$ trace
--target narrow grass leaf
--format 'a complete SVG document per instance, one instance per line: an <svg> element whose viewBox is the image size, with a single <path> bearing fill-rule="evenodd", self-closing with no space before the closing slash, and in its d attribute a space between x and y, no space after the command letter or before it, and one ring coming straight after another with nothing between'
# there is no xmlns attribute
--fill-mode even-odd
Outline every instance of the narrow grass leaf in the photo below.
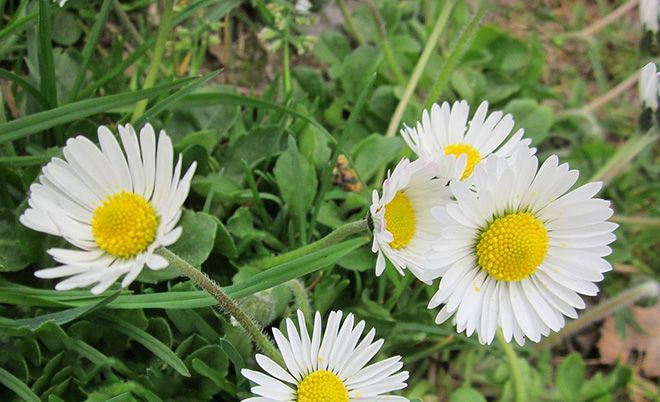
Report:
<svg viewBox="0 0 660 402"><path fill-rule="evenodd" d="M96 20L85 41L85 45L82 52L82 60L70 93L67 103L74 101L77 97L81 85L87 71L88 66L99 39L104 29L111 7L113 0L104 0L99 11L96 15Z"/></svg>
<svg viewBox="0 0 660 402"><path fill-rule="evenodd" d="M53 3L49 0L39 0L39 7L38 33L39 43L39 62L40 84L41 91L51 107L57 107L57 93L54 66L50 22L50 8Z"/></svg>
<svg viewBox="0 0 660 402"><path fill-rule="evenodd" d="M174 90L188 83L194 79L183 79L144 90L101 97L76 102L20 118L0 125L0 144L26 137L37 132L51 128L61 124L80 119L115 108L130 105L141 99L145 99Z"/></svg>
<svg viewBox="0 0 660 402"><path fill-rule="evenodd" d="M478 10L469 21L452 47L448 56L434 84L426 102L426 109L430 109L433 104L440 96L448 80L451 73L463 56L469 45L472 41L473 36L479 26L481 21L487 10L488 0L481 0Z"/></svg>
<svg viewBox="0 0 660 402"><path fill-rule="evenodd" d="M190 377L190 373L184 363L172 350L159 340L145 331L131 324L107 314L98 315L102 321L119 332L138 342L183 376Z"/></svg>
<svg viewBox="0 0 660 402"><path fill-rule="evenodd" d="M8 80L12 82L23 89L38 102L43 109L48 109L48 100L43 96L41 92L30 83L14 73L4 69L0 68L0 77Z"/></svg>
<svg viewBox="0 0 660 402"><path fill-rule="evenodd" d="M23 401L30 402L40 402L40 398L24 383L12 374L4 369L0 367L0 383L1 383L20 397Z"/></svg>
<svg viewBox="0 0 660 402"><path fill-rule="evenodd" d="M155 104L150 108L138 119L133 124L134 126L139 127L143 125L143 124L156 116L163 111L179 102L183 98L191 93L215 77L222 71L218 70L201 77L194 78L192 82L186 86L178 90Z"/></svg>

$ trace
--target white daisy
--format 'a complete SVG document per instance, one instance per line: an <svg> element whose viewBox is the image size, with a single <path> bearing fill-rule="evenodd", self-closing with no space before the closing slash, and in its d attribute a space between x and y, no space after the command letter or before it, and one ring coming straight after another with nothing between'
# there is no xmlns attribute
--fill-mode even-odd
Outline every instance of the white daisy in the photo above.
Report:
<svg viewBox="0 0 660 402"><path fill-rule="evenodd" d="M290 318L286 320L288 340L277 328L273 329L274 338L285 362L285 369L264 355L256 354L256 361L265 373L246 369L242 369L242 374L257 385L251 388L252 393L259 396L246 399L243 402L274 402L279 401L302 402L340 402L357 401L366 402L389 401L409 401L402 397L381 395L390 392L405 388L408 377L408 371L399 371L403 366L400 355L367 365L383 345L382 338L374 342L375 330L371 329L364 338L360 341L366 322L360 321L354 328L354 317L351 313L341 323L342 311L335 311L330 313L325 331L323 335L320 313L315 314L313 331L310 339L302 312L297 310L299 331Z"/></svg>
<svg viewBox="0 0 660 402"><path fill-rule="evenodd" d="M641 0L639 5L640 17L641 22L644 30L648 30L654 33L658 32L660 25L660 3L656 0Z"/></svg>
<svg viewBox="0 0 660 402"><path fill-rule="evenodd" d="M104 126L98 127L99 148L83 136L69 139L63 149L64 159L54 158L43 168L39 181L30 187L29 207L20 217L21 223L35 230L64 238L79 250L52 248L47 251L61 266L36 271L35 275L41 278L70 277L56 284L56 289L64 290L98 284L92 288L92 293L97 294L104 291L123 275L122 287L128 286L137 276L145 264L153 270L165 268L168 264L164 258L153 253L158 247L171 245L180 237L182 229L176 226L182 212L181 207L188 194L196 163L192 164L184 176L180 178L182 162L180 155L173 172L173 150L171 140L164 131L160 132L157 145L153 127L148 124L141 130L139 140L132 126L119 127L123 151L109 129Z"/></svg>
<svg viewBox="0 0 660 402"><path fill-rule="evenodd" d="M532 139L523 139L524 130L520 129L506 141L514 125L514 120L511 114L504 115L501 111L495 111L487 116L488 108L488 102L484 101L480 104L468 126L469 106L467 100L457 101L451 107L447 101L440 106L434 103L429 114L428 110L424 110L422 120L414 127L405 126L401 131L403 138L420 159L435 161L444 156L467 155L467 164L461 179L467 179L480 161L492 154L504 157L514 156L519 146L529 150L532 155L536 149L528 149Z"/></svg>
<svg viewBox="0 0 660 402"><path fill-rule="evenodd" d="M370 208L370 218L373 225L373 238L372 251L377 253L376 275L381 275L385 267L385 257L387 257L400 274L404 275L404 269L408 268L418 279L427 282L437 277L434 268L434 258L432 245L439 233L439 227L433 220L430 212L432 207L443 205L450 200L450 193L447 184L449 180L459 178L465 169L466 157L462 156L457 159L453 158L445 158L436 164L422 159L411 162L407 159L402 159L384 182L381 199L375 189L372 194L372 204Z"/></svg>
<svg viewBox="0 0 660 402"><path fill-rule="evenodd" d="M644 107L651 108L654 112L658 107L658 100L660 88L659 85L660 75L657 71L656 63L650 62L641 69L639 81L640 100Z"/></svg>
<svg viewBox="0 0 660 402"><path fill-rule="evenodd" d="M558 163L557 156L550 156L537 171L537 157L526 155L523 150L513 165L500 158L491 158L475 169L473 187L464 182L454 181L449 185L456 201L432 210L432 214L444 227L434 249L444 256L442 278L437 292L429 303L429 309L444 304L436 318L438 325L454 315L458 332L465 330L468 336L477 331L481 343L491 343L497 327L501 327L506 340L513 338L522 346L525 337L537 342L551 331L559 331L564 325L564 316L577 318L576 309L585 308L585 303L578 294L594 296L599 288L593 283L603 280L603 272L611 270L611 265L603 258L612 252L607 245L615 240L616 224L605 221L613 214L608 201L592 198L602 188L602 183L589 183L567 193L578 179L578 172Z"/></svg>

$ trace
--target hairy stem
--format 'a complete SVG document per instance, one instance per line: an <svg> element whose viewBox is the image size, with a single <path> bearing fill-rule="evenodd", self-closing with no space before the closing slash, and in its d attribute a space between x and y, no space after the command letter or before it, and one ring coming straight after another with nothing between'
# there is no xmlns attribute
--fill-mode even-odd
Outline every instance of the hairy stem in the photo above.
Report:
<svg viewBox="0 0 660 402"><path fill-rule="evenodd" d="M381 17L378 9L375 5L372 0L367 0L365 4L367 5L376 26L379 40L385 59L394 75L397 83L402 87L406 86L406 80L400 67L396 61L394 54L389 44L386 33L384 23Z"/></svg>
<svg viewBox="0 0 660 402"><path fill-rule="evenodd" d="M348 30L354 38L355 38L359 45L363 45L366 44L366 40L362 35L356 28L354 22L346 5L344 0L337 0L337 4L339 7L345 22Z"/></svg>
<svg viewBox="0 0 660 402"><path fill-rule="evenodd" d="M221 287L205 274L191 265L167 248L160 248L157 253L167 259L171 266L175 268L187 277L191 279L199 286L217 300L222 309L230 314L241 326L260 349L269 357L279 364L283 366L283 360L280 354L272 343L252 319L242 310L238 304L234 301L223 291Z"/></svg>
<svg viewBox="0 0 660 402"><path fill-rule="evenodd" d="M523 381L516 354L511 344L506 341L500 328L496 332L496 337L502 348L508 361L512 381L514 389L515 402L525 402L525 391Z"/></svg>

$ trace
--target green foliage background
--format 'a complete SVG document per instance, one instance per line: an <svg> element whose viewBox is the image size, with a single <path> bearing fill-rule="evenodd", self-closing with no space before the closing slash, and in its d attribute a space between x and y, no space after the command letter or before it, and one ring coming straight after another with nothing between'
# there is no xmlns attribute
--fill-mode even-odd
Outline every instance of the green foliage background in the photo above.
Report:
<svg viewBox="0 0 660 402"><path fill-rule="evenodd" d="M379 188L385 171L403 156L411 156L400 136L383 136L406 85L397 76L409 77L440 13L451 1L375 0L376 20L367 2L349 2L355 32L344 21L307 34L314 16L295 15L289 2L191 0L177 3L154 87L144 88L145 77L155 54L160 1L69 1L63 9L47 0L0 1L0 27L0 202L0 401L36 401L230 401L249 397L249 386L239 369L255 366L252 345L227 316L213 307L214 301L171 269L155 272L146 269L127 291L112 290L98 297L85 290L54 292L53 282L34 278L33 270L53 265L45 250L66 243L23 228L16 219L25 208L28 189L50 157L59 156L67 137L84 134L94 140L97 126L148 122L167 131L186 165L195 160L199 164L182 221L184 236L171 250L215 279L265 328L278 325L298 307L308 314L338 309L353 312L386 339L382 355L401 355L411 375L405 397L459 402L513 400L511 377L501 349L454 333L450 323L438 327L426 305L438 284L428 287L388 268L380 279L374 276L375 257L365 234L280 265L271 256L302 247L346 223L365 217L372 188ZM468 99L473 109L483 100L514 115L518 127L524 127L542 159L553 153L581 171L580 184L593 177L610 179L602 195L612 201L621 225L610 261L616 267L601 286L607 298L649 277L657 279L660 171L653 137L621 159L622 144L637 135L639 107L634 86L595 111L589 102L635 73L649 56L639 51L640 30L632 14L588 37L574 35L624 2L602 0L594 2L567 2L561 9L542 2L504 2L493 5L454 68L450 69L439 100ZM625 362L612 367L590 363L598 352L593 348L579 347L569 340L554 349L528 346L517 350L528 401L625 401L636 395L657 399L654 385ZM403 123L415 123L462 30L476 10L472 1L458 1L403 116ZM334 167L339 152L349 160L343 179L362 183L359 191L347 191ZM283 90L282 61L290 62L291 91ZM223 63L213 56L229 37L231 44ZM149 100L144 115L133 115L137 100ZM271 288L261 280L269 270L279 285ZM621 324L632 316L623 309L615 316ZM316 1L314 11L338 5Z"/></svg>

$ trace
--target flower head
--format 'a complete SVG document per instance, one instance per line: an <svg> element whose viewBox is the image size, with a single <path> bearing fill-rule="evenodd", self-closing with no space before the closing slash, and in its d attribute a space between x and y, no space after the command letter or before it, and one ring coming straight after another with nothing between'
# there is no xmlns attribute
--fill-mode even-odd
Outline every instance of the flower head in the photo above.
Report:
<svg viewBox="0 0 660 402"><path fill-rule="evenodd" d="M123 275L122 286L128 286L137 276L145 265L154 270L165 268L168 261L153 252L159 247L171 245L180 237L182 229L176 225L182 213L181 207L187 196L196 165L192 164L184 176L180 178L182 163L181 156L173 170L173 151L171 139L161 130L157 144L153 127L147 124L141 131L139 139L132 126L119 127L123 150L109 129L102 125L98 130L99 148L83 136L69 139L63 149L64 159L54 158L43 168L39 181L30 187L29 207L20 217L21 223L32 229L64 238L78 249L51 248L47 252L62 265L37 271L35 275L41 278L69 277L56 285L56 289L64 290L96 284L91 291L96 294L103 292Z"/></svg>
<svg viewBox="0 0 660 402"><path fill-rule="evenodd" d="M461 178L466 179L471 176L475 166L492 154L507 158L516 155L516 150L521 147L533 154L536 149L529 149L531 139L522 139L524 130L520 129L513 135L509 137L514 125L513 117L509 114L504 115L501 111L496 111L487 116L489 102L483 101L468 124L469 106L466 100L455 102L451 107L447 101L440 106L434 103L430 112L426 109L423 113L422 121L417 123L415 127L406 127L400 131L406 142L419 158L424 160L437 161L446 156L458 158L461 154L467 156L467 164Z"/></svg>
<svg viewBox="0 0 660 402"><path fill-rule="evenodd" d="M255 359L265 373L246 369L242 369L242 374L257 385L252 388L252 393L261 397L249 398L244 402L274 402L278 401L303 402L338 402L383 400L394 401L408 401L402 397L381 395L389 392L405 388L408 372L399 370L404 366L399 355L366 366L382 347L383 339L374 342L375 330L371 329L364 338L360 340L366 323L362 320L354 326L354 316L350 313L342 323L342 311L335 311L330 313L325 331L322 335L321 315L316 312L311 339L302 312L298 310L297 315L299 326L298 330L291 319L286 320L288 339L277 329L273 329L273 335L287 367L282 367L268 357L258 354Z"/></svg>
<svg viewBox="0 0 660 402"><path fill-rule="evenodd" d="M615 240L614 231L618 225L605 221L613 214L608 201L592 197L601 189L601 183L589 183L569 192L578 177L578 172L558 163L557 156L550 156L537 171L538 158L522 153L513 165L497 157L476 168L472 185L456 181L449 184L456 201L434 209L431 214L444 226L434 249L444 256L442 278L437 292L429 303L429 309L444 304L435 320L440 324L454 315L458 331L470 335L476 330L482 343L491 343L497 327L501 327L508 342L513 337L521 345L527 337L536 342L551 331L557 331L564 326L564 316L577 318L576 310L586 306L578 294L595 295L599 289L594 283L603 279L603 272L611 270L611 265L603 258L612 252L608 244Z"/></svg>
<svg viewBox="0 0 660 402"><path fill-rule="evenodd" d="M438 225L434 223L430 212L432 207L443 205L450 200L450 193L447 185L448 181L460 177L465 168L466 157L462 156L457 159L453 158L445 158L439 163L422 160L411 162L407 159L401 160L383 184L382 198L375 189L372 194L372 204L370 208L370 217L373 223L373 238L372 251L378 253L376 268L376 274L380 275L385 267L385 256L389 259L401 275L406 267L419 279L427 282L437 277L433 269L434 256L432 246L439 233Z"/></svg>
<svg viewBox="0 0 660 402"><path fill-rule="evenodd" d="M658 98L660 94L660 90L659 83L660 75L657 71L656 63L650 62L641 69L639 81L639 85L640 99L642 104L653 111L656 111L658 107Z"/></svg>

